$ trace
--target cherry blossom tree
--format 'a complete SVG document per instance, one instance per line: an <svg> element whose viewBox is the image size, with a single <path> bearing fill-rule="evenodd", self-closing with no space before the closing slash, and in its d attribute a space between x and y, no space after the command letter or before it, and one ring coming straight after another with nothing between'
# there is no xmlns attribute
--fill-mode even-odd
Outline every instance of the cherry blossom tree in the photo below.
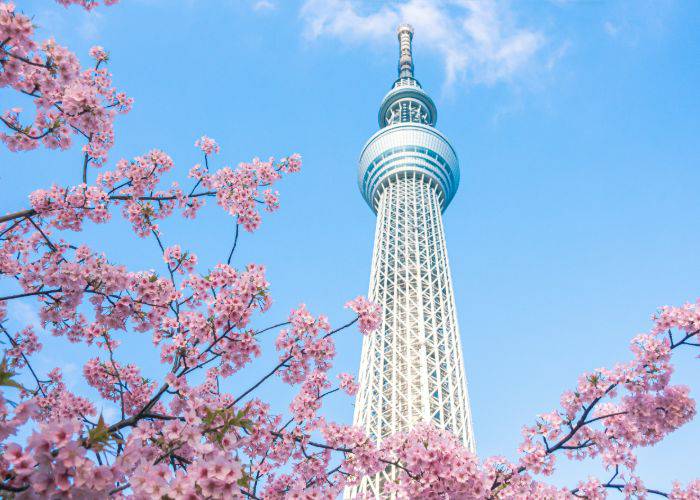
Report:
<svg viewBox="0 0 700 500"><path fill-rule="evenodd" d="M263 265L232 266L240 228L251 234L261 225L263 213L279 209L279 194L272 188L285 176L300 171L301 159L296 153L279 160L255 160L232 167L216 167L219 145L206 135L195 142L203 158L181 182L166 185L163 175L173 170L173 160L159 149L110 165L108 154L114 142L113 121L131 108L132 99L112 86L107 53L101 46L91 49L92 66L82 70L78 56L51 40L37 41L30 17L10 3L0 1L0 85L18 100L2 113L0 138L9 151L70 148L75 141L83 145L78 184L41 187L29 194L28 205L0 217L0 274L17 292L0 297L0 330L5 347L0 369L0 493L18 498L110 497L163 498L329 498L361 479L391 466L397 478L384 488L400 497L453 498L604 498L608 492L620 492L629 498L656 495L677 499L700 498L700 479L662 492L636 475L636 448L654 445L694 417L696 409L688 387L672 383L672 356L700 347L700 303L659 309L649 332L632 339L629 361L581 375L574 389L562 395L559 408L539 416L533 425L524 427L516 461L493 457L482 460L467 451L453 435L426 423L375 444L361 429L330 422L320 414L324 398L340 390L354 396L358 386L351 374L328 377L335 353L334 338L356 324L361 334L371 334L378 326L380 308L361 296L346 303L353 318L335 329L323 315L314 315L302 304L281 321L256 329L272 303ZM185 242L166 242L158 222L175 217L195 218L208 200L231 216L237 232L223 262L204 270ZM160 271L128 269L97 249L72 242L88 224L109 224L115 216L128 220L135 238L152 239L161 252ZM90 347L95 357L81 360L83 377L101 401L70 391L59 368L42 374L32 364L46 334ZM121 344L132 333L147 334L159 352L164 375L161 380L147 380ZM599 459L604 476L583 478L578 484L558 488L544 481L562 459ZM7 303L19 299L36 300L43 328L39 333L30 325L13 332L7 325ZM288 412L277 412L256 393L273 376L291 388ZM261 339L276 334L277 365L265 367L254 361L261 355ZM118 416L110 421L97 411L102 400L118 406ZM96 0L57 0L60 4L92 9L100 4ZM235 379L236 393L221 391L220 382ZM239 375L249 365L259 368L256 379ZM30 116L19 106L30 104Z"/></svg>

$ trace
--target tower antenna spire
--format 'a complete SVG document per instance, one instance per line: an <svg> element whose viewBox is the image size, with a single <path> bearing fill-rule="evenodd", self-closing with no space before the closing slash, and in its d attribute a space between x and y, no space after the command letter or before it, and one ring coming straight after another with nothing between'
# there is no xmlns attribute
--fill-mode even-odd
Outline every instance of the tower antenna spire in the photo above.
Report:
<svg viewBox="0 0 700 500"><path fill-rule="evenodd" d="M399 78L414 78L413 73L414 69L412 53L412 39L414 31L412 25L403 23L399 25L397 29L397 35L400 46L400 54L398 68Z"/></svg>

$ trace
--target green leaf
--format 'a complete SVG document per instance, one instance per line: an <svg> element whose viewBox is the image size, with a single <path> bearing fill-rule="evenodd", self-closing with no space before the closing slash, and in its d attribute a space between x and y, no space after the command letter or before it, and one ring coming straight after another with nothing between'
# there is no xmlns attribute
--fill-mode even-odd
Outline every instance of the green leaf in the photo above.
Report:
<svg viewBox="0 0 700 500"><path fill-rule="evenodd" d="M240 422L240 426L242 427L249 432L253 430L253 421L252 421L248 419L242 419Z"/></svg>
<svg viewBox="0 0 700 500"><path fill-rule="evenodd" d="M0 386L14 387L20 389L24 389L22 385L16 381L11 378L17 373L11 371L8 367L7 360L4 356L3 359L0 363Z"/></svg>
<svg viewBox="0 0 700 500"><path fill-rule="evenodd" d="M237 484L242 487L245 488L249 488L251 478L247 473L243 472L243 476L237 480Z"/></svg>
<svg viewBox="0 0 700 500"><path fill-rule="evenodd" d="M101 451L106 448L110 448L111 435L109 429L105 422L102 413L100 415L96 426L88 431L88 438L87 447L97 451Z"/></svg>

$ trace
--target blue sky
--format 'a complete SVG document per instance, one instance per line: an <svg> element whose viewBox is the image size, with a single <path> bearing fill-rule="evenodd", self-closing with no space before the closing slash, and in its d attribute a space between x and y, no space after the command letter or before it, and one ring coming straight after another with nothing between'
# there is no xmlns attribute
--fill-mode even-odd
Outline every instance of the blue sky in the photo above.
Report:
<svg viewBox="0 0 700 500"><path fill-rule="evenodd" d="M459 316L479 455L514 455L522 425L557 406L560 392L574 385L579 373L628 358L628 340L650 327L649 317L657 306L697 299L700 276L699 246L700 124L699 3L666 1L539 1L501 3L417 0L380 2L376 1L129 0L89 14L41 0L17 2L20 8L34 15L41 34L73 48L87 64L89 47L99 43L109 50L116 85L135 98L134 111L116 121L117 142L109 162L160 147L174 158L179 176L200 160L192 144L202 133L214 137L223 146L218 165L299 151L304 157L303 172L280 183L282 210L266 218L259 232L240 241L236 264L265 263L276 304L262 324L274 324L302 300L314 312L326 312L337 325L351 316L341 308L345 300L367 291L375 217L361 199L356 182L357 157L365 140L375 131L377 106L395 78L397 51L394 26L404 20L415 25L414 51L417 77L439 106L438 127L450 138L461 160L462 184L444 219ZM0 149L1 211L25 208L29 191L53 183L79 183L80 151L12 154ZM697 474L700 425L696 420L654 449L640 451L639 472L650 486L666 488L672 479L688 480ZM232 236L231 221L212 208L201 221L164 224L165 239L195 251L206 266L225 258ZM90 228L80 238L134 269L161 266L154 241L129 239L125 223ZM77 362L85 349L50 341L37 361L44 368L64 363L76 388L82 387ZM337 371L357 372L361 335L350 330L338 339ZM675 381L690 384L697 397L698 361L681 352ZM125 341L153 377L160 371L147 359L149 339L134 333ZM327 403L330 416L350 422L352 399L340 396ZM569 485L598 467L563 466L555 481ZM32 302L11 307L14 326L34 318ZM270 383L262 392L280 406L287 404L278 387ZM251 377L274 361L269 352L246 376ZM6 93L0 93L3 109L17 103ZM238 379L229 389L238 391L251 381Z"/></svg>

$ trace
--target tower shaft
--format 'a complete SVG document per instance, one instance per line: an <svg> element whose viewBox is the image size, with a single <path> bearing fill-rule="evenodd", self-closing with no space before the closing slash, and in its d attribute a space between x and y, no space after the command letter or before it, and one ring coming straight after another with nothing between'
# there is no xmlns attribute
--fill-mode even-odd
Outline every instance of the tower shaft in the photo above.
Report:
<svg viewBox="0 0 700 500"><path fill-rule="evenodd" d="M364 427L372 439L379 441L394 433L408 430L420 422L431 421L438 426L452 432L473 450L474 444L464 369L441 213L441 196L432 180L420 173L410 172L394 178L379 195L378 216L369 297L383 306L382 325L378 332L364 339L359 377L360 386L353 423ZM372 477L363 479L360 490L366 493L379 495L383 481L389 480L394 471L389 470Z"/></svg>

